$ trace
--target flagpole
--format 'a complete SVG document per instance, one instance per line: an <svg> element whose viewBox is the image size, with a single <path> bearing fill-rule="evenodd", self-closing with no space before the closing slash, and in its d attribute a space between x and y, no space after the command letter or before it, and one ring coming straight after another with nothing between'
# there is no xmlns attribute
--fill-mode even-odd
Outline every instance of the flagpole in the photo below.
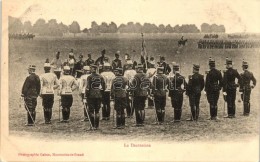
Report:
<svg viewBox="0 0 260 162"><path fill-rule="evenodd" d="M146 57L147 54L146 51L144 39L143 37L144 37L143 33L141 33L142 39L142 50L144 53L144 54L143 56L145 61L146 67L147 70L148 68ZM144 57L144 55L145 55L145 56Z"/></svg>

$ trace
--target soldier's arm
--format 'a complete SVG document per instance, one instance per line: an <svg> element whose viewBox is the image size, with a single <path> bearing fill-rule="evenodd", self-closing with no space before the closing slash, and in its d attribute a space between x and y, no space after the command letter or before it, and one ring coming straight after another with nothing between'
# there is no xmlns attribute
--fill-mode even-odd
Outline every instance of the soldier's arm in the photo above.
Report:
<svg viewBox="0 0 260 162"><path fill-rule="evenodd" d="M54 89L57 89L59 86L59 81L56 75L55 76L54 85Z"/></svg>
<svg viewBox="0 0 260 162"><path fill-rule="evenodd" d="M241 76L236 69L236 74L235 72L236 77L238 80L238 84L241 85L243 84L243 81Z"/></svg>
<svg viewBox="0 0 260 162"><path fill-rule="evenodd" d="M37 76L36 79L36 84L35 82L36 85L37 95L40 95L41 88L41 84L39 76Z"/></svg>
<svg viewBox="0 0 260 162"><path fill-rule="evenodd" d="M201 92L204 88L205 84L204 79L204 75L201 76L201 82L200 80L201 86Z"/></svg>
<svg viewBox="0 0 260 162"><path fill-rule="evenodd" d="M205 87L204 91L207 92L208 91L209 81L209 75L207 73L205 81ZM221 80L222 80L222 79L221 78Z"/></svg>
<svg viewBox="0 0 260 162"><path fill-rule="evenodd" d="M22 90L22 96L25 96L27 93L30 86L30 82L29 77L27 77L23 85Z"/></svg>
<svg viewBox="0 0 260 162"><path fill-rule="evenodd" d="M254 73L251 73L252 75L251 81L252 80L254 86L256 86L256 80L253 74Z"/></svg>

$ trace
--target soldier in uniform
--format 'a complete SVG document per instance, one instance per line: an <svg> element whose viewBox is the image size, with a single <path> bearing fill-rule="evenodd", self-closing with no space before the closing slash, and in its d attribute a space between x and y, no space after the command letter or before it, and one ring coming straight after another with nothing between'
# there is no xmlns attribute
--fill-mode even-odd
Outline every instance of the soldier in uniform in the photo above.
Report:
<svg viewBox="0 0 260 162"><path fill-rule="evenodd" d="M85 64L83 60L83 56L82 53L79 57L79 61L75 64L74 68L76 72L76 78L80 78L83 72L82 70Z"/></svg>
<svg viewBox="0 0 260 162"><path fill-rule="evenodd" d="M45 73L41 75L40 76L41 85L41 89L42 105L44 110L44 114L45 124L50 124L51 122L52 113L52 109L54 101L54 90L58 88L59 86L58 80L56 75L54 73L50 73L51 66L50 63L45 63L44 65L44 69Z"/></svg>
<svg viewBox="0 0 260 162"><path fill-rule="evenodd" d="M163 67L158 67L157 70L157 74L152 80L152 96L154 96L154 100L156 112L158 123L158 124L162 124L164 121L165 115L166 97L167 88L169 84L169 81L167 77L163 73Z"/></svg>
<svg viewBox="0 0 260 162"><path fill-rule="evenodd" d="M115 128L119 129L123 129L125 126L125 110L127 106L127 91L126 93L127 85L127 80L123 75L123 70L122 68L118 68L114 70L114 72L116 76L113 80L112 82L111 93L111 98L114 99L114 104L115 102L114 108L116 111L116 126Z"/></svg>
<svg viewBox="0 0 260 162"><path fill-rule="evenodd" d="M103 94L103 98L102 103L103 104L102 111L102 120L109 120L110 118L111 107L110 106L110 94L112 81L115 77L115 74L111 71L111 67L109 63L104 63L103 69L103 73L102 71L101 75L104 79L106 86L106 88Z"/></svg>
<svg viewBox="0 0 260 162"><path fill-rule="evenodd" d="M165 61L165 57L160 57L160 62L158 62L158 66L160 66L164 68L164 74L168 75L171 71L171 69L169 65L169 63L168 65Z"/></svg>
<svg viewBox="0 0 260 162"><path fill-rule="evenodd" d="M35 123L36 113L35 109L37 105L37 97L39 96L40 92L41 85L40 84L40 80L39 76L35 74L36 65L30 65L28 69L29 76L26 79L24 83L22 88L22 92L21 97L25 98L24 99L25 107L27 111L27 122L29 122L25 125L29 126L33 126Z"/></svg>
<svg viewBox="0 0 260 162"><path fill-rule="evenodd" d="M79 91L82 98L83 104L84 119L81 121L88 121L87 108L87 104L85 103L84 102L85 97L86 99L85 92L85 91L87 83L87 79L90 74L90 67L88 66L84 66L83 69L84 73L85 74L81 75L79 82Z"/></svg>
<svg viewBox="0 0 260 162"><path fill-rule="evenodd" d="M236 90L239 85L240 83L241 85L241 77L236 69L233 69L232 62L232 60L228 58L226 60L226 66L227 70L225 72L224 70L223 83L223 91L224 99L227 103L228 115L224 117L227 118L235 118L236 107L235 103L236 97ZM239 80L238 81L238 84L235 83L235 79Z"/></svg>
<svg viewBox="0 0 260 162"><path fill-rule="evenodd" d="M144 126L145 114L145 109L144 111L145 106L145 102L149 93L150 85L151 83L149 79L143 71L144 71L144 69L143 64L138 64L137 69L137 73L134 77L131 88L133 95L133 107L135 108L136 122L136 126Z"/></svg>
<svg viewBox="0 0 260 162"><path fill-rule="evenodd" d="M220 71L216 69L215 64L215 60L213 60L210 56L209 61L209 67L210 69L207 73L206 71L205 89L204 88L207 98L208 102L210 106L210 116L209 120L217 120L218 104L218 102L220 91L223 85L222 82L222 76Z"/></svg>
<svg viewBox="0 0 260 162"><path fill-rule="evenodd" d="M204 88L204 76L200 74L199 73L200 66L194 64L193 67L193 75L190 75L189 78L188 84L187 86L186 95L189 96L189 100L191 111L191 118L187 120L190 120L188 121L198 120L200 108L199 107L200 102L201 92Z"/></svg>
<svg viewBox="0 0 260 162"><path fill-rule="evenodd" d="M88 58L85 62L86 67L87 66L92 66L90 65L94 64L95 61L91 58L91 54L88 54Z"/></svg>
<svg viewBox="0 0 260 162"><path fill-rule="evenodd" d="M60 52L58 51L56 55L56 58L53 59L50 64L52 65L53 69L53 71L56 75L58 79L60 78L62 66L62 60L60 58Z"/></svg>
<svg viewBox="0 0 260 162"><path fill-rule="evenodd" d="M128 87L133 87L131 86L132 80L133 80L135 75L136 75L136 71L133 68L133 64L132 60L127 60L126 63L127 64L123 66L125 67L124 73L124 77L127 78L128 82ZM132 96L131 91L128 90L127 93L127 105L126 109L127 115L128 118L132 116L133 116L134 111L131 99L129 98Z"/></svg>
<svg viewBox="0 0 260 162"><path fill-rule="evenodd" d="M70 68L70 75L75 76L75 70L74 65L75 67L76 59L75 60L74 55L71 51L69 54L68 65Z"/></svg>
<svg viewBox="0 0 260 162"><path fill-rule="evenodd" d="M240 74L241 76L242 81L241 82L242 84L240 86L241 98L243 102L243 114L244 116L248 116L250 113L250 98L252 87L253 89L256 85L256 80L252 72L248 71L248 63L245 61L243 61L242 66L244 72ZM250 85L250 83L252 80L253 85Z"/></svg>
<svg viewBox="0 0 260 162"><path fill-rule="evenodd" d="M101 56L95 61L95 65L99 66L98 67L98 72L101 73L103 69L102 69L104 64L105 54L106 54L106 50L105 49L101 51L101 55L103 56Z"/></svg>
<svg viewBox="0 0 260 162"><path fill-rule="evenodd" d="M172 106L174 109L174 122L180 122L181 118L182 111L183 97L183 93L185 92L187 84L185 80L184 76L181 75L179 69L180 71L180 67L179 64L173 63L173 72L174 76L169 78L170 79L168 88L169 90L169 97L171 97L171 102Z"/></svg>
<svg viewBox="0 0 260 162"><path fill-rule="evenodd" d="M60 81L60 90L59 94L61 97L62 114L63 120L60 122L65 122L65 123L69 121L70 113L70 109L72 105L73 101L73 99L72 92L78 88L78 85L74 77L70 75L70 70L71 70L69 66L64 66L64 75L60 78L59 83Z"/></svg>
<svg viewBox="0 0 260 162"><path fill-rule="evenodd" d="M115 54L116 59L112 61L112 69L115 70L117 68L122 68L122 63L120 59L119 60L119 56L120 52L118 50Z"/></svg>
<svg viewBox="0 0 260 162"><path fill-rule="evenodd" d="M86 92L85 92L89 109L88 109L89 111L90 121L95 130L99 128L99 116L100 118L99 112L101 105L103 95L105 88L106 90L104 78L99 74L97 72L97 66L93 65L91 67L91 74L87 79L87 83Z"/></svg>
<svg viewBox="0 0 260 162"><path fill-rule="evenodd" d="M146 72L147 77L149 78L152 83L152 81L153 79L156 74L156 72L155 63L153 62L149 62L149 66L147 67L149 67ZM153 101L151 98L148 98L148 108L152 108L154 106Z"/></svg>

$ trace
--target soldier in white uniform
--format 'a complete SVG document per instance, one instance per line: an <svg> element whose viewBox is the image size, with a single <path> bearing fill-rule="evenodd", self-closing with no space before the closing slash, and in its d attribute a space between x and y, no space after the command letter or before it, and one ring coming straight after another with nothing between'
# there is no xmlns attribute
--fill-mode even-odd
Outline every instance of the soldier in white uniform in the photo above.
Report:
<svg viewBox="0 0 260 162"><path fill-rule="evenodd" d="M41 75L40 74L41 90L42 104L44 110L44 114L45 124L50 124L51 122L52 113L52 109L54 101L54 89L57 89L59 86L58 80L56 75L55 74L50 72L51 68L51 67L50 63L45 63L44 65L44 69L45 73Z"/></svg>
<svg viewBox="0 0 260 162"><path fill-rule="evenodd" d="M91 74L90 67L88 66L84 66L83 68L84 74L80 77L79 82L79 91L82 98L82 102L84 99L85 97L86 99L85 93L86 89L87 81L88 76ZM88 116L86 111L87 107L87 103L83 103L84 105L84 109L83 107L84 113L84 119L81 121L88 121Z"/></svg>
<svg viewBox="0 0 260 162"><path fill-rule="evenodd" d="M110 110L111 112L110 103L110 95L112 82L115 77L115 74L111 71L112 69L111 65L108 63L104 63L103 69L103 73L102 71L101 75L104 79L106 86L106 88L103 95L103 99L102 104L103 104L102 111L102 120L109 120L110 116Z"/></svg>
<svg viewBox="0 0 260 162"><path fill-rule="evenodd" d="M124 76L128 81L128 87L132 87L131 86L130 84L131 84L133 79L136 74L136 72L133 68L133 61L131 60L127 60L126 63L127 64L123 67L125 67ZM132 115L133 117L134 110L135 109L131 108L131 104L129 103L132 103L130 99L129 98L131 95L130 91L128 91L127 95L126 99L127 97L127 106L126 110L127 114L127 118L131 117Z"/></svg>
<svg viewBox="0 0 260 162"><path fill-rule="evenodd" d="M70 67L68 66L64 66L64 74L60 79L60 93L59 93L61 96L62 116L63 118L62 122L68 122L70 114L70 107L72 106L73 100L72 92L78 88L77 82L76 82L75 78L70 75Z"/></svg>

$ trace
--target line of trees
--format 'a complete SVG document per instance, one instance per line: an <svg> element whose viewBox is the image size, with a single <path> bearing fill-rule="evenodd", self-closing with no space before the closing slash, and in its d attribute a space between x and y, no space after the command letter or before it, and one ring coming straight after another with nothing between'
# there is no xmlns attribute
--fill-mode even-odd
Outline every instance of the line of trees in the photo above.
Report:
<svg viewBox="0 0 260 162"><path fill-rule="evenodd" d="M139 23L129 22L126 24L122 24L118 26L113 22L110 23L102 22L99 26L94 20L91 24L91 28L85 28L81 30L79 23L77 21L73 21L70 25L66 25L61 22L59 24L56 19L52 19L47 22L43 19L38 19L33 25L29 20L22 23L20 19L12 17L9 17L9 33L19 33L23 32L28 33L33 33L41 35L52 36L61 36L66 33L73 33L75 37L76 33L95 33L93 34L102 33L142 33L140 32L147 33L197 33L201 32L206 33L213 33L211 32L220 33L224 33L225 29L224 25L219 25L214 24L210 25L204 22L201 26L201 30L199 30L195 24L176 25L173 27L169 24L165 26L164 24L157 25L149 23L144 23L143 25Z"/></svg>

